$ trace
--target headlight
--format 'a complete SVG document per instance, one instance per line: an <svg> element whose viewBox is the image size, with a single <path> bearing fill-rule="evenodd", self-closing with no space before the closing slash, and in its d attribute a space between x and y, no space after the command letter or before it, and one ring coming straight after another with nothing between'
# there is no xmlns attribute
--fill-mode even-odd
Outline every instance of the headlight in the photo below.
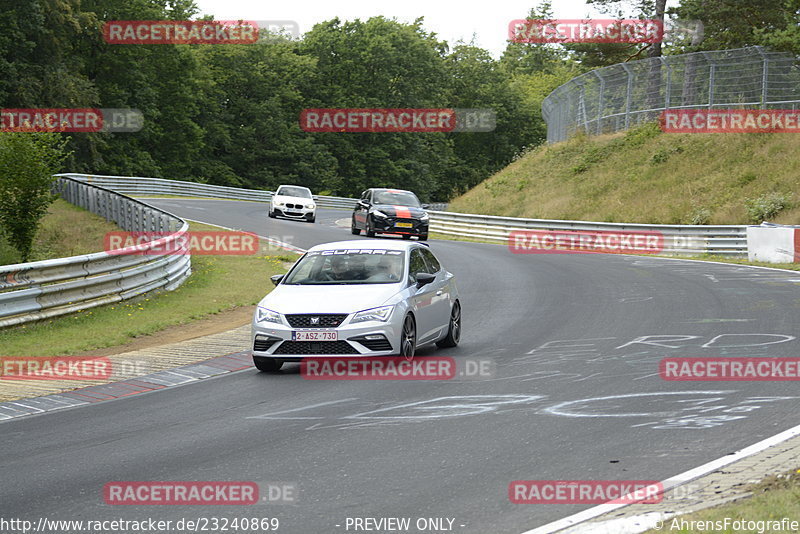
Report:
<svg viewBox="0 0 800 534"><path fill-rule="evenodd" d="M276 204L275 205L279 206L283 206L284 204L284 202L278 201L274 203Z"/></svg>
<svg viewBox="0 0 800 534"><path fill-rule="evenodd" d="M316 206L312 203L313 204L307 204L306 207L308 209L314 209L315 207Z"/></svg>
<svg viewBox="0 0 800 534"><path fill-rule="evenodd" d="M374 210L370 213L372 213L372 215L380 218L386 218L388 217L386 214L379 210Z"/></svg>
<svg viewBox="0 0 800 534"><path fill-rule="evenodd" d="M256 314L256 323L271 322L279 324L282 324L281 314L265 308L257 307Z"/></svg>
<svg viewBox="0 0 800 534"><path fill-rule="evenodd" d="M420 218L421 221L427 221L429 220L429 216L428 213L423 213L423 214Z"/></svg>
<svg viewBox="0 0 800 534"><path fill-rule="evenodd" d="M368 321L380 321L384 322L388 320L394 307L395 306L385 306L364 310L356 313L352 320L349 322L354 323Z"/></svg>

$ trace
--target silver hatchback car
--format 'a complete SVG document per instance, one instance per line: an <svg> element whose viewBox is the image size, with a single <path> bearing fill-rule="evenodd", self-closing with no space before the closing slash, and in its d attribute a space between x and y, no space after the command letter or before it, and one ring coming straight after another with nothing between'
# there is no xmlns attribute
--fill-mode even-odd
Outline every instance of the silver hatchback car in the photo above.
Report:
<svg viewBox="0 0 800 534"><path fill-rule="evenodd" d="M461 307L454 276L444 268L425 243L382 240L353 240L316 245L306 252L285 275L277 275L271 279L277 287L259 302L252 323L252 345L254 365L261 371L275 372L286 362L299 362L305 357L382 356L400 355L410 359L418 346L435 342L440 347L453 347L458 344L461 332Z"/></svg>

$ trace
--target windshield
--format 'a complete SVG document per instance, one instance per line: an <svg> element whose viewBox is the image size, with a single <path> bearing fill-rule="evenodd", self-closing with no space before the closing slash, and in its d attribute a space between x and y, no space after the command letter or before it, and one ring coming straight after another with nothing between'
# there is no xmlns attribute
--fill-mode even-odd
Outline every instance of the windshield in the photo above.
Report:
<svg viewBox="0 0 800 534"><path fill-rule="evenodd" d="M312 195L308 189L299 187L283 187L279 188L276 194L277 195L295 197L312 199Z"/></svg>
<svg viewBox="0 0 800 534"><path fill-rule="evenodd" d="M306 254L292 269L284 279L283 284L290 285L330 285L353 284L374 284L397 283L403 279L403 272L405 253L401 251L391 250L348 250L311 251Z"/></svg>
<svg viewBox="0 0 800 534"><path fill-rule="evenodd" d="M403 192L382 191L374 193L373 203L377 204L398 205L402 206L421 207L420 202L414 194L410 192Z"/></svg>

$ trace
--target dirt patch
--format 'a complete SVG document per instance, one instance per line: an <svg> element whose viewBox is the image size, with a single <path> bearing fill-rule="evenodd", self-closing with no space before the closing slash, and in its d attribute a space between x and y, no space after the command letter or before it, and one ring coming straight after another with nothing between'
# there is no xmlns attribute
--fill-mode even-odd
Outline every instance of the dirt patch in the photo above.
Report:
<svg viewBox="0 0 800 534"><path fill-rule="evenodd" d="M124 345L102 348L78 354L84 356L108 356L125 352L155 347L171 343L178 342L227 331L249 324L253 316L255 306L245 306L219 313L204 319L199 319L183 325L175 325L150 335L144 336Z"/></svg>

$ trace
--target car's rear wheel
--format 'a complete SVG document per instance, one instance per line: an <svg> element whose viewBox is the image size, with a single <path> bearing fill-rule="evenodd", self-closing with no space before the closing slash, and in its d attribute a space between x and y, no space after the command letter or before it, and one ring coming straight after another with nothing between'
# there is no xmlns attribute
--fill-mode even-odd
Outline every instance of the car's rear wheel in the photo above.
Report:
<svg viewBox="0 0 800 534"><path fill-rule="evenodd" d="M351 220L351 233L354 235L360 235L361 231L361 230L356 227L355 219L354 216Z"/></svg>
<svg viewBox="0 0 800 534"><path fill-rule="evenodd" d="M284 363L273 358L253 357L253 361L255 366L259 371L271 373L278 372L281 368Z"/></svg>
<svg viewBox="0 0 800 534"><path fill-rule="evenodd" d="M460 340L461 330L461 310L459 301L456 301L451 311L447 336L443 339L437 342L436 343L438 347L443 348L453 347L457 346Z"/></svg>
<svg viewBox="0 0 800 534"><path fill-rule="evenodd" d="M414 357L416 346L416 327L414 319L412 315L408 314L404 320L400 345L400 355L409 361Z"/></svg>

